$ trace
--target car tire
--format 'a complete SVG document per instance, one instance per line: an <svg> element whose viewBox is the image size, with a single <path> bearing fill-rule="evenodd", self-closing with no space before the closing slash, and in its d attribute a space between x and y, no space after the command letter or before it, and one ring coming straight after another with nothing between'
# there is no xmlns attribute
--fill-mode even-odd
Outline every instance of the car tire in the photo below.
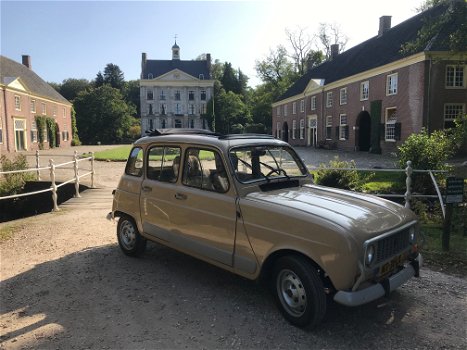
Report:
<svg viewBox="0 0 467 350"><path fill-rule="evenodd" d="M276 301L284 317L292 324L299 327L307 327L312 328L319 324L325 315L327 302L322 282L315 267L309 260L304 257L291 255L279 258L274 265L271 283Z"/></svg>
<svg viewBox="0 0 467 350"><path fill-rule="evenodd" d="M131 217L124 215L119 218L117 229L117 236L119 245L121 249L126 255L135 257L141 255L144 251L146 247L147 240L140 235L139 231L135 222Z"/></svg>

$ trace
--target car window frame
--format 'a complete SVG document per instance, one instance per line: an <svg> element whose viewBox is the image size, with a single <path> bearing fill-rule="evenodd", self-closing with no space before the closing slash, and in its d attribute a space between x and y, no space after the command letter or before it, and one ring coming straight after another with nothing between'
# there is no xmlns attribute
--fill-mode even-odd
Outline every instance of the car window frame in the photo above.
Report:
<svg viewBox="0 0 467 350"><path fill-rule="evenodd" d="M168 181L161 177L164 166L164 163L166 159L166 151L168 148L177 149L180 151L174 158L178 156L180 161L182 159L183 151L181 145L175 144L177 145L171 144L152 144L147 147L145 161L146 159L146 164L145 179L152 181L156 181L162 183L174 184L177 183L180 176L180 164L179 167L178 172L174 179L172 177L172 181ZM162 148L163 150L161 164L158 178L150 177L149 174L149 168L150 170L149 163L150 159L149 158L151 153L150 151L155 148ZM173 168L173 161L172 166Z"/></svg>
<svg viewBox="0 0 467 350"><path fill-rule="evenodd" d="M144 163L145 153L143 147L138 146L134 146L131 150L129 155L127 161L125 168L125 174L130 176L137 177L142 177L144 173ZM141 168L136 168L136 164L138 160L138 155L140 151L143 153L140 161L142 165ZM139 169L139 170L138 174L128 172L130 167L132 167L135 169ZM133 153L135 150L139 150L135 157L132 157ZM131 160L134 158L134 161Z"/></svg>

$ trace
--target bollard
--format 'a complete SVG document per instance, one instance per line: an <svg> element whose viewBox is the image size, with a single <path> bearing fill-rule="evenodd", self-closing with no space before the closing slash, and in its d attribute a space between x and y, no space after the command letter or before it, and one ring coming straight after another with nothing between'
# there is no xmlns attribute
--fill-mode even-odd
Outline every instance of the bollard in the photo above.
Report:
<svg viewBox="0 0 467 350"><path fill-rule="evenodd" d="M57 192L57 188L55 180L55 166L52 158L49 161L50 171L51 185L52 193L53 207L54 205L53 211L59 211L60 209L58 207L57 201L58 197Z"/></svg>
<svg viewBox="0 0 467 350"><path fill-rule="evenodd" d="M94 188L94 177L95 173L94 166L94 152L91 152L91 188Z"/></svg>
<svg viewBox="0 0 467 350"><path fill-rule="evenodd" d="M74 197L76 198L80 198L81 197L79 191L79 175L78 158L77 151L74 151L74 163L75 181L75 193Z"/></svg>
<svg viewBox="0 0 467 350"><path fill-rule="evenodd" d="M36 169L37 181L40 181L41 180L40 176L40 172L39 167L40 169L39 154L39 150L36 150L36 154L35 152L36 158Z"/></svg>
<svg viewBox="0 0 467 350"><path fill-rule="evenodd" d="M411 161L407 161L406 174L407 175L406 180L406 191L404 196L405 200L405 207L409 209L410 209L410 201L412 196L411 193L411 189L412 181L411 176L413 172L412 165L411 167L412 163Z"/></svg>

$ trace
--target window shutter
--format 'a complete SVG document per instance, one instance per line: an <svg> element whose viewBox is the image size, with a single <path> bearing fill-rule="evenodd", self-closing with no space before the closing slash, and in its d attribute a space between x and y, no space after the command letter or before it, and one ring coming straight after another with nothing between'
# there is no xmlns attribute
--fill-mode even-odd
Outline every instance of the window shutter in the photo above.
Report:
<svg viewBox="0 0 467 350"><path fill-rule="evenodd" d="M335 129L335 135L337 140L339 140L339 126L336 126Z"/></svg>
<svg viewBox="0 0 467 350"><path fill-rule="evenodd" d="M401 139L401 123L399 122L397 123L395 123L395 140L400 141Z"/></svg>
<svg viewBox="0 0 467 350"><path fill-rule="evenodd" d="M347 126L349 125L345 126L345 139L348 140L349 138L349 126Z"/></svg>

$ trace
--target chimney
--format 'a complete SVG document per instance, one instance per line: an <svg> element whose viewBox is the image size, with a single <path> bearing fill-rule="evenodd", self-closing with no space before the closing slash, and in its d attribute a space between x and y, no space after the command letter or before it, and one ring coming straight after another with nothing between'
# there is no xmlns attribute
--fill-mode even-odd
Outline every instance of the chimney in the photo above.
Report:
<svg viewBox="0 0 467 350"><path fill-rule="evenodd" d="M393 16L382 16L380 17L379 28L378 37L382 36L384 33L390 29L391 29L391 17Z"/></svg>
<svg viewBox="0 0 467 350"><path fill-rule="evenodd" d="M22 55L22 64L27 67L27 68L32 69L31 61L31 57L28 55Z"/></svg>
<svg viewBox="0 0 467 350"><path fill-rule="evenodd" d="M338 56L339 52L339 44L332 44L331 47L331 55L330 59L331 61L335 59Z"/></svg>
<svg viewBox="0 0 467 350"><path fill-rule="evenodd" d="M208 70L211 75L211 54L209 53L206 54L207 68Z"/></svg>
<svg viewBox="0 0 467 350"><path fill-rule="evenodd" d="M146 66L147 57L146 53L142 53L141 70L141 79L144 79L145 66Z"/></svg>

